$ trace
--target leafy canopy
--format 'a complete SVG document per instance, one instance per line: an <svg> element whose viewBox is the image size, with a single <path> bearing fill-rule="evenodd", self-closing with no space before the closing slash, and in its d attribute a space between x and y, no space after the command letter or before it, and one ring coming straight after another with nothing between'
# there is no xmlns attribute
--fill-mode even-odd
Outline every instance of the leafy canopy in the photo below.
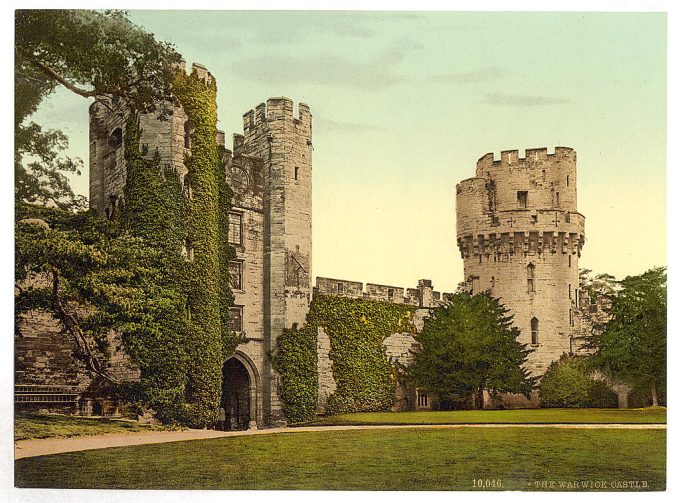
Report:
<svg viewBox="0 0 680 503"><path fill-rule="evenodd" d="M604 381L595 379L589 376L589 368L585 357L563 354L560 359L551 363L540 383L540 391L542 406L547 407L615 407L619 404L616 395L613 391Z"/></svg>
<svg viewBox="0 0 680 503"><path fill-rule="evenodd" d="M606 325L603 332L592 336L591 344L595 351L591 361L597 367L615 377L640 387L650 389L656 402L657 387L665 388L666 379L667 297L667 277L665 268L653 268L640 275L627 277L619 283L619 290L612 298L611 319Z"/></svg>
<svg viewBox="0 0 680 503"><path fill-rule="evenodd" d="M124 98L133 109L148 112L171 99L170 86L173 67L181 58L171 45L156 41L153 36L132 23L122 11L50 10L17 10L15 20L16 37L15 42L15 163L16 197L18 201L57 206L63 209L84 207L84 200L73 193L67 178L68 173L81 174L82 160L64 155L68 145L67 137L59 130L43 130L40 125L27 120L38 108L43 99L60 86L80 96L98 101L113 97Z"/></svg>
<svg viewBox="0 0 680 503"><path fill-rule="evenodd" d="M483 390L488 390L493 394L504 392L521 393L528 397L535 382L523 366L530 351L525 344L518 343L519 330L512 325L512 317L507 315L508 310L488 294L471 295L467 293L455 293L448 304L433 311L432 316L425 321L423 331L417 338L419 349L415 356L415 361L408 374L418 386L441 397L453 396L458 397L476 396L478 407Z"/></svg>
<svg viewBox="0 0 680 503"><path fill-rule="evenodd" d="M70 213L58 209L21 205L17 207L16 240L16 313L19 322L23 314L35 309L50 311L61 323L65 331L77 344L79 356L88 370L98 376L103 383L116 386L122 383L110 373L101 357L108 348L107 336L114 329L121 337L126 350L141 370L141 381L138 386L138 397L157 409L162 420L176 420L185 385L186 352L184 346L186 327L176 315L186 301L176 289L162 287L162 271L153 265L161 263L160 251L146 246L141 239L119 232L116 225L98 218L91 213ZM168 327L169 321L175 322L174 326Z"/></svg>

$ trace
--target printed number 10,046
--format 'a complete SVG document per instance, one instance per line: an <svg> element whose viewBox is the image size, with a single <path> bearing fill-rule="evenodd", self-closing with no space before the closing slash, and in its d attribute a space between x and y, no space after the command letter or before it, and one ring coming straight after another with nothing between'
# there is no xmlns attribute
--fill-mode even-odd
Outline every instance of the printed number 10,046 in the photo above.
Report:
<svg viewBox="0 0 680 503"><path fill-rule="evenodd" d="M474 489L475 488L479 488L483 489L488 488L501 488L502 484L500 479L472 479Z"/></svg>

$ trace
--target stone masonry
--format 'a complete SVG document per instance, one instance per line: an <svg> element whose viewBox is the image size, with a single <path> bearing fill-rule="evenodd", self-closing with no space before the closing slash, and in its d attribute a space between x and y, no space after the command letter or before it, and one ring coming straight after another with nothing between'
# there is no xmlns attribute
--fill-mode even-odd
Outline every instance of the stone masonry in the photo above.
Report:
<svg viewBox="0 0 680 503"><path fill-rule="evenodd" d="M239 409L248 411L247 423L261 427L286 423L279 393L279 377L270 360L283 329L305 322L312 294L336 295L417 306L413 321L419 333L431 309L448 301L452 294L435 291L430 280L420 280L416 289L317 277L314 289L311 283L312 251L312 117L308 106L300 102L295 113L293 100L277 96L243 114L243 133L233 135L233 150L224 149L225 176L234 193L229 221L229 240L237 252L230 266L235 303L231 311L231 329L242 334L245 340L225 363L224 369L234 369L242 377L230 379L224 374L225 382L247 382L237 395L248 397ZM527 362L532 375L540 376L563 353L579 353L592 328L592 321L602 318L602 306L592 303L580 292L578 262L584 242L584 218L576 209L576 153L572 148L558 147L550 155L546 148L526 150L524 158L515 150L502 152L499 160L490 153L478 159L475 177L460 182L456 188L457 244L464 262L464 286L473 293L488 291L508 308L521 332L520 340L534 349ZM59 386L85 395L91 384L55 320L36 312L21 323L25 337L16 343L16 383L30 391L32 386ZM123 143L128 111L124 103L112 100L90 106L90 206L103 218L114 218L123 201L126 178ZM167 104L173 110L168 120L159 120L155 114L140 115L141 147L149 156L158 152L162 164L173 167L183 181L185 197L191 198L191 185L184 161L191 154L192 126L180 105ZM324 412L329 397L335 391L330 339L321 326L317 341L319 384L318 411ZM385 355L394 366L406 366L412 361L415 340L412 334L390 334L384 341ZM433 408L432 399L401 381L395 390L395 410ZM110 368L132 380L139 377L121 346L112 339L114 350L108 357ZM196 63L191 69L208 82L213 78L206 68ZM518 397L506 397L505 406L536 405ZM217 142L224 147L224 132L216 131ZM93 413L91 403L80 413Z"/></svg>
<svg viewBox="0 0 680 503"><path fill-rule="evenodd" d="M489 152L477 161L476 177L459 182L456 189L457 243L464 262L464 281L473 293L487 291L502 302L514 317L514 323L521 330L520 341L535 349L528 357L528 369L536 376L542 375L553 360L574 349L575 315L578 305L579 277L578 262L584 242L584 216L577 212L576 195L576 152L571 148L557 147L552 155L545 149L527 149L525 157L520 157L517 150L502 152L499 160Z"/></svg>
<svg viewBox="0 0 680 503"><path fill-rule="evenodd" d="M317 277L313 295L320 294L412 305L417 307L412 320L416 333L422 331L425 319L430 315L430 310L444 303L450 298L451 294L434 291L431 280L423 279L418 281L418 288L405 289L400 287L367 283L364 291L364 283L321 277ZM319 327L317 338L318 402L317 411L321 413L325 411L329 397L337 387L333 373L333 366L330 358L331 342L323 327ZM395 370L407 367L412 363L417 345L414 335L410 333L393 333L382 340L386 357ZM434 404L427 395L409 385L403 380L398 380L395 390L395 396L392 410L430 410Z"/></svg>
<svg viewBox="0 0 680 503"><path fill-rule="evenodd" d="M249 378L249 395L250 423L262 426L284 424L283 406L278 393L279 376L272 366L270 355L275 352L277 336L287 327L304 323L311 298L311 189L312 117L308 106L300 102L296 117L292 100L281 97L271 98L243 115L243 134L234 134L233 151L226 149L223 160L228 184L234 191L229 227L229 240L236 251L236 259L230 263L235 306L231 310L231 329L245 335L245 342L238 347L233 357L246 368ZM103 217L112 218L122 201L125 182L125 168L122 145L126 112L121 103L94 104L91 108L90 147L91 156L90 191L91 206ZM152 156L157 149L163 164L172 166L184 182L186 197L191 197L191 185L184 162L185 156L191 155L191 124L181 106L173 106L170 120L161 121L153 114L140 116L141 136L140 143ZM211 80L212 76L203 65L194 64L192 68L201 79ZM224 145L224 132L216 131L218 143Z"/></svg>

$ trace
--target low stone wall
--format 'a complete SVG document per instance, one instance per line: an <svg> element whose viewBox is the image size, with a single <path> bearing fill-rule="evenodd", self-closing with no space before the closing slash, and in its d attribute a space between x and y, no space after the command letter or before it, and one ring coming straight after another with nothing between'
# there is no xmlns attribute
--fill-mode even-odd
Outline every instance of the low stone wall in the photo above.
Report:
<svg viewBox="0 0 680 503"><path fill-rule="evenodd" d="M78 348L70 335L64 332L60 323L50 312L35 310L21 316L18 333L15 337L15 403L17 410L36 412L50 412L89 415L121 415L124 411L120 404L109 396L108 386L104 385L89 372L77 357ZM106 363L106 371L122 382L138 380L140 376L139 369L135 367L125 352L117 335L111 331L108 342L111 349L107 355L97 353L99 360ZM67 402L63 401L67 394L72 401Z"/></svg>

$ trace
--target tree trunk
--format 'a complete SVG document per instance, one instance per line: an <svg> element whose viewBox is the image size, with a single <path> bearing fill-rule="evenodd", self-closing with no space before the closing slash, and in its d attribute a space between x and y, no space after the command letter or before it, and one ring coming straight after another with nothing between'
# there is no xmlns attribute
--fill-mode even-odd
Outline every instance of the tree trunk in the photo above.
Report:
<svg viewBox="0 0 680 503"><path fill-rule="evenodd" d="M658 400L656 384L657 383L653 382L651 387L652 397L652 402L653 400L652 406L658 406Z"/></svg>
<svg viewBox="0 0 680 503"><path fill-rule="evenodd" d="M484 407L484 387L482 386L481 385L477 391L475 399L475 408L478 409L483 409Z"/></svg>
<svg viewBox="0 0 680 503"><path fill-rule="evenodd" d="M86 336L83 332L76 317L67 311L61 299L59 291L59 280L58 271L53 270L53 296L52 300L53 304L53 309L67 331L71 334L82 354L82 359L87 369L97 375L114 384L119 384L119 381L109 374L103 367L92 349Z"/></svg>

